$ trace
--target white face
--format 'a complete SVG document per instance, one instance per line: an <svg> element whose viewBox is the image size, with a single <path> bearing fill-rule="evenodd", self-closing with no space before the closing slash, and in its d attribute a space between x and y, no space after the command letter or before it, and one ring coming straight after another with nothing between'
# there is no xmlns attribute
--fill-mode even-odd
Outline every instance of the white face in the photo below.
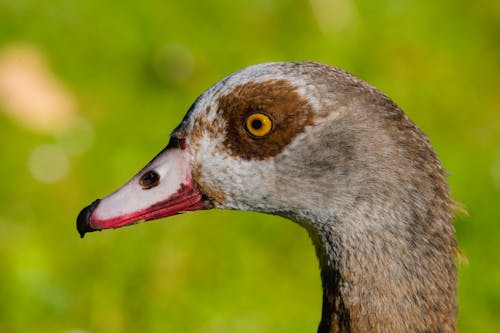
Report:
<svg viewBox="0 0 500 333"><path fill-rule="evenodd" d="M285 122L289 120L296 120L295 113L308 112L308 117L313 118L313 106L319 103L311 92L315 87L306 85L299 77L293 76L274 64L264 64L247 68L228 77L207 90L195 103L173 135L184 137L192 152L193 170L193 177L203 193L212 199L212 203L216 208L269 212L273 212L284 209L277 184L274 157L279 154L286 153L286 147L304 135L301 131L305 130L307 121L314 121L303 116L303 123ZM273 124L275 132L263 138L253 137L245 130L245 118L254 112L261 112L270 116L276 122L283 118L288 130L284 135L294 136L286 141L286 146L279 138L280 123ZM283 100L289 104L280 109L268 109L269 103L279 103ZM271 145L277 146L274 150L268 151ZM246 156L249 150L253 150L251 156ZM293 110L297 104L301 110Z"/></svg>

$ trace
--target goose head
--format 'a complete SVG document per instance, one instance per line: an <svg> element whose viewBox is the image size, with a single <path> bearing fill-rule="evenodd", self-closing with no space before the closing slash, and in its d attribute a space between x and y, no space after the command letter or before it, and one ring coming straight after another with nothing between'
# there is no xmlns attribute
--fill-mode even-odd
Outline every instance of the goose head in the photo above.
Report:
<svg viewBox="0 0 500 333"><path fill-rule="evenodd" d="M443 169L427 138L389 98L372 86L337 68L313 62L291 63L268 63L248 67L225 78L198 97L171 136L167 147L129 181L115 192L83 209L77 220L77 228L81 236L90 231L119 227L189 211L214 208L262 212L284 216L304 227L312 238L320 264L323 287L323 311L319 332L360 332L364 331L395 332L454 332L456 312L455 291L456 270L453 255L455 244L452 223L452 205Z"/></svg>

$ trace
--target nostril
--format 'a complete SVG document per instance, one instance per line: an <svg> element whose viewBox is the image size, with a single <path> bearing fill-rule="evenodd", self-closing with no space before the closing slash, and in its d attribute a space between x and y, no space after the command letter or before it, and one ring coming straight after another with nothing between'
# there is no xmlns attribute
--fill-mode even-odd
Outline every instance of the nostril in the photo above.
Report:
<svg viewBox="0 0 500 333"><path fill-rule="evenodd" d="M147 190L154 187L158 185L160 180L160 176L156 171L152 170L151 170L147 172L140 178L139 182L141 186L144 190Z"/></svg>

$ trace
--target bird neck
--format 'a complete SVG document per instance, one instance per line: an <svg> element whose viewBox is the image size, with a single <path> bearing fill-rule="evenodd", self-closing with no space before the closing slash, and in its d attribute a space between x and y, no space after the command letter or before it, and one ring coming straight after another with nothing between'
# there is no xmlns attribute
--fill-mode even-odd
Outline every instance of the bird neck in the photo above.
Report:
<svg viewBox="0 0 500 333"><path fill-rule="evenodd" d="M322 319L317 333L350 332L455 332L456 306L455 294L456 278L456 270L453 250L455 248L452 228L432 232L432 222L414 228L398 227L359 228L352 233L353 226L347 226L341 221L334 221L317 228L309 228L309 233L315 244L317 255L320 263L323 292Z"/></svg>

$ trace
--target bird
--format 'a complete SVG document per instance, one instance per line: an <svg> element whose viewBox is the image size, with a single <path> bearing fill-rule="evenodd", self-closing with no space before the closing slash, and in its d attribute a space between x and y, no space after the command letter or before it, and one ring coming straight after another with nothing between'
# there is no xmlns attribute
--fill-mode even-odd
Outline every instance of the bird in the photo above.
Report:
<svg viewBox="0 0 500 333"><path fill-rule="evenodd" d="M454 205L444 169L428 138L390 98L372 85L337 67L310 61L265 63L247 67L228 76L212 86L196 99L180 123L172 132L167 146L138 173L116 191L84 208L77 217L77 229L82 239L86 232L120 227L186 212L213 208L267 213L284 217L302 226L311 238L319 263L323 295L321 318L317 333L347 332L456 332L457 303L456 289L457 271L455 254L457 250L454 224Z"/></svg>

